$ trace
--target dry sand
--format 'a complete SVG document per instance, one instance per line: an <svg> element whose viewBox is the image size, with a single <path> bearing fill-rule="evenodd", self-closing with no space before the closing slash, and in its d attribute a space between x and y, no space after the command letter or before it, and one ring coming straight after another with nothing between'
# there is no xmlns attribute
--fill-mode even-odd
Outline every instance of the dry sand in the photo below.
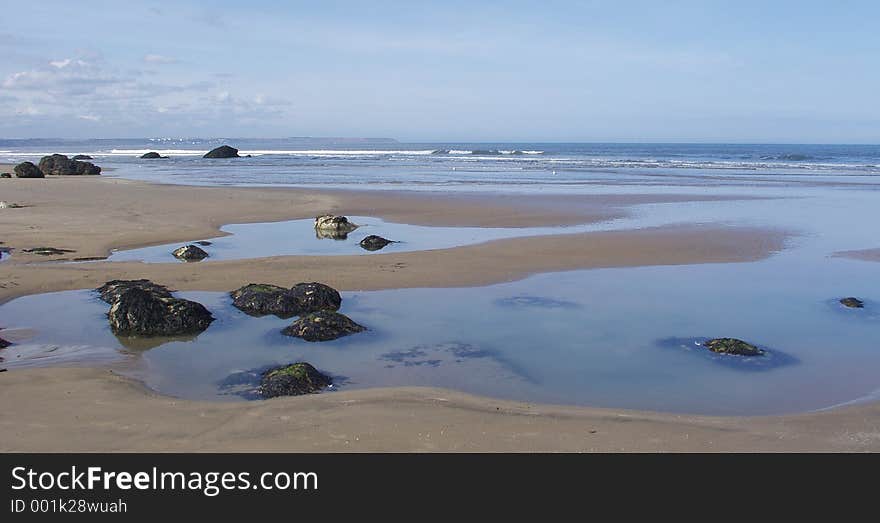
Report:
<svg viewBox="0 0 880 523"><path fill-rule="evenodd" d="M137 384L103 369L51 368L0 372L0 395L5 399L0 420L0 449L7 451L220 450L556 451L863 450L880 450L880 407L871 405L806 415L750 418L716 418L535 405L476 397L452 391L420 388L372 389L235 404L194 402L155 395ZM0 180L0 199L29 207L1 210L0 239L13 248L46 246L76 249L74 256L104 256L112 248L131 247L213 236L222 224L302 218L325 212L368 215L410 223L469 226L524 226L582 223L623 215L628 204L694 200L689 196L462 196L324 191L175 187L104 178L59 177L42 180ZM0 264L0 302L28 293L93 287L111 278L147 277L180 289L229 290L252 280L291 285L295 281L323 280L342 289L372 289L423 286L461 286L513 280L535 272L600 267L747 261L763 258L784 247L785 232L705 225L512 239L452 249L366 256L288 257L196 264L89 263L85 264L34 263L45 258L18 255Z"/></svg>

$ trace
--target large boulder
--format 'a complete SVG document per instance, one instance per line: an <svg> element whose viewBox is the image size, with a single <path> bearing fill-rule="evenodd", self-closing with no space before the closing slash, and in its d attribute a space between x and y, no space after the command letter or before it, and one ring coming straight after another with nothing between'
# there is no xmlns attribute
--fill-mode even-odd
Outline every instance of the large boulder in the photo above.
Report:
<svg viewBox="0 0 880 523"><path fill-rule="evenodd" d="M359 243L360 247L366 250L371 251L376 251L380 250L389 244L395 242L376 235L370 235L362 239Z"/></svg>
<svg viewBox="0 0 880 523"><path fill-rule="evenodd" d="M227 145L224 145L213 149L204 155L203 158L239 158L238 149L231 147Z"/></svg>
<svg viewBox="0 0 880 523"><path fill-rule="evenodd" d="M202 305L196 302L162 295L139 288L132 288L122 294L112 305L108 314L111 330L117 335L140 336L169 336L199 333L205 330L214 319L210 312Z"/></svg>
<svg viewBox="0 0 880 523"><path fill-rule="evenodd" d="M266 284L248 284L230 293L235 307L249 314L258 316L272 314L282 318L288 318L294 316L322 310L338 310L341 304L341 296L336 290L326 285L316 282L299 283L289 289L278 286Z"/></svg>
<svg viewBox="0 0 880 523"><path fill-rule="evenodd" d="M743 356L760 356L765 354L765 351L753 345L741 340L734 338L716 338L703 342L702 346L715 353L736 355Z"/></svg>
<svg viewBox="0 0 880 523"><path fill-rule="evenodd" d="M862 300L854 297L847 297L839 300L840 303L846 307L851 308L864 308L864 304Z"/></svg>
<svg viewBox="0 0 880 523"><path fill-rule="evenodd" d="M141 159L157 159L168 158L163 156L162 156L157 152L150 151L140 156Z"/></svg>
<svg viewBox="0 0 880 523"><path fill-rule="evenodd" d="M329 341L352 334L365 331L366 327L360 325L344 315L334 311L322 310L301 317L289 326L282 330L282 334L303 339L310 342Z"/></svg>
<svg viewBox="0 0 880 523"><path fill-rule="evenodd" d="M14 167L14 172L17 178L44 178L45 176L43 172L35 165L31 162L27 161L19 164Z"/></svg>
<svg viewBox="0 0 880 523"><path fill-rule="evenodd" d="M107 282L95 290L100 294L101 299L109 304L113 304L126 292L131 289L137 288L162 297L173 297L167 287L154 283L146 279L139 279L137 280L112 280Z"/></svg>
<svg viewBox="0 0 880 523"><path fill-rule="evenodd" d="M46 175L99 175L102 169L90 162L86 162L77 160L73 160L64 155L58 154L42 157L39 163L39 169Z"/></svg>
<svg viewBox="0 0 880 523"><path fill-rule="evenodd" d="M281 396L300 395L318 392L331 385L331 378L321 373L310 364L301 362L268 370L262 374L259 389L261 396L265 398L271 398Z"/></svg>
<svg viewBox="0 0 880 523"><path fill-rule="evenodd" d="M177 258L186 261L199 261L209 256L208 253L199 247L194 245L186 245L175 250L171 253Z"/></svg>

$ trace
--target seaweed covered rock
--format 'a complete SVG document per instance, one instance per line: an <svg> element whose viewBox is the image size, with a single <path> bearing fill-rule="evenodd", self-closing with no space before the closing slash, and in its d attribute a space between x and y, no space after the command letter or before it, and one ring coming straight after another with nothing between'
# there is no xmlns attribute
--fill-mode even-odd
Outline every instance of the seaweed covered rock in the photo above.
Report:
<svg viewBox="0 0 880 523"><path fill-rule="evenodd" d="M155 283L146 279L138 279L136 280L112 280L95 289L100 295L101 299L107 303L112 304L118 300L124 293L133 288L137 288L161 297L173 297L167 287Z"/></svg>
<svg viewBox="0 0 880 523"><path fill-rule="evenodd" d="M359 244L363 249L370 251L376 251L380 250L389 244L394 242L392 241L376 235L370 235L361 240Z"/></svg>
<svg viewBox="0 0 880 523"><path fill-rule="evenodd" d="M344 216L328 215L316 216L314 224L317 236L321 238L345 239L349 233L358 228L358 225L350 221Z"/></svg>
<svg viewBox="0 0 880 523"><path fill-rule="evenodd" d="M166 158L168 157L161 156L158 152L150 151L140 156L141 159L159 159Z"/></svg>
<svg viewBox="0 0 880 523"><path fill-rule="evenodd" d="M13 170L17 178L44 178L45 176L43 172L34 164L31 162L27 161L16 165Z"/></svg>
<svg viewBox="0 0 880 523"><path fill-rule="evenodd" d="M213 149L204 155L203 158L217 159L218 158L239 158L238 149L231 147L227 145L224 145Z"/></svg>
<svg viewBox="0 0 880 523"><path fill-rule="evenodd" d="M761 356L766 352L744 341L734 338L716 338L703 342L702 346L715 353L736 355L743 356Z"/></svg>
<svg viewBox="0 0 880 523"><path fill-rule="evenodd" d="M71 159L64 155L58 154L42 157L39 163L39 169L46 175L99 175L102 169L92 163Z"/></svg>
<svg viewBox="0 0 880 523"><path fill-rule="evenodd" d="M77 252L75 250L65 249L50 247L36 247L32 248L22 249L22 252L44 256L54 256Z"/></svg>
<svg viewBox="0 0 880 523"><path fill-rule="evenodd" d="M282 334L303 339L310 342L329 341L366 330L366 328L358 324L346 316L337 312L324 310L314 312L301 317L289 326L282 330Z"/></svg>
<svg viewBox="0 0 880 523"><path fill-rule="evenodd" d="M305 362L301 362L268 370L261 375L260 394L267 399L280 396L300 395L318 392L332 384L331 378L321 373L311 365Z"/></svg>
<svg viewBox="0 0 880 523"><path fill-rule="evenodd" d="M193 301L166 296L135 287L123 292L112 305L108 314L111 329L116 335L143 336L170 336L203 332L214 319L208 310L202 305Z"/></svg>
<svg viewBox="0 0 880 523"><path fill-rule="evenodd" d="M839 300L840 303L846 307L851 308L864 308L864 304L862 300L854 297L847 297Z"/></svg>
<svg viewBox="0 0 880 523"><path fill-rule="evenodd" d="M248 284L230 293L235 307L249 314L256 315L264 315L273 314L280 317L285 318L321 310L338 310L341 304L341 297L336 290L326 285L316 282L299 283L289 289L269 284Z"/></svg>
<svg viewBox="0 0 880 523"><path fill-rule="evenodd" d="M199 247L194 245L186 245L175 250L171 253L177 258L186 261L199 261L209 256L208 253Z"/></svg>

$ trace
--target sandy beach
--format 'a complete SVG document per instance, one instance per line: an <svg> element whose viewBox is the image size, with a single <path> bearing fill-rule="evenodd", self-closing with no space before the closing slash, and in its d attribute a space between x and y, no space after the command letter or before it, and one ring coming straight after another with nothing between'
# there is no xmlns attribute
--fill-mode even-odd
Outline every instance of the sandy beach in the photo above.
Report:
<svg viewBox="0 0 880 523"><path fill-rule="evenodd" d="M293 256L197 264L89 263L71 264L51 263L52 259L106 256L111 249L179 241L216 234L222 224L306 218L325 212L374 215L388 220L433 225L517 227L585 223L626 215L629 205L719 198L715 196L662 195L602 196L463 196L276 189L178 187L106 178L61 177L42 180L1 180L0 198L24 207L4 210L0 231L6 248L48 246L76 250L73 254L50 258L17 254L0 265L0 302L33 293L94 287L113 278L149 278L180 290L230 290L251 280L288 285L297 281L321 280L342 290L471 286L519 279L533 273L591 268L759 261L784 248L792 234L779 230L706 224L507 239L458 248L366 256ZM477 397L453 391L425 388L368 389L246 403L207 403L163 397L105 369L41 368L0 372L0 392L5 399L0 448L5 451L257 451L859 451L880 449L878 406L868 405L790 416L720 418L531 404Z"/></svg>

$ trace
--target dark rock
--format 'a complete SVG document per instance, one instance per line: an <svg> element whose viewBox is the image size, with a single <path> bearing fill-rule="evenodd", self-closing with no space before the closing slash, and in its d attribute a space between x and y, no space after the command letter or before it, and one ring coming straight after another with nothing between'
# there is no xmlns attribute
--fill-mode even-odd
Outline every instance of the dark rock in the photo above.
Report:
<svg viewBox="0 0 880 523"><path fill-rule="evenodd" d="M101 299L111 305L118 300L122 294L133 288L137 288L158 296L168 298L173 297L167 287L154 283L146 279L140 279L136 280L111 280L95 290L100 294Z"/></svg>
<svg viewBox="0 0 880 523"><path fill-rule="evenodd" d="M85 162L77 160L73 160L64 155L58 154L42 157L39 163L39 169L46 175L97 175L101 173L101 168L89 162Z"/></svg>
<svg viewBox="0 0 880 523"><path fill-rule="evenodd" d="M376 251L380 250L389 244L394 242L381 237L376 235L370 235L361 240L359 244L363 249L370 251Z"/></svg>
<svg viewBox="0 0 880 523"><path fill-rule="evenodd" d="M146 153L139 157L142 159L158 159L167 158L169 157L161 156L159 153L150 151Z"/></svg>
<svg viewBox="0 0 880 523"><path fill-rule="evenodd" d="M736 355L745 356L761 356L766 352L748 343L738 339L732 338L716 338L704 342L702 346L715 353Z"/></svg>
<svg viewBox="0 0 880 523"><path fill-rule="evenodd" d="M196 261L201 260L209 256L204 250L194 245L186 245L188 246L181 247L177 249L172 253L176 258L187 261Z"/></svg>
<svg viewBox="0 0 880 523"><path fill-rule="evenodd" d="M358 225L348 220L348 218L344 216L328 215L316 216L314 225L317 232L333 235L347 234L358 228Z"/></svg>
<svg viewBox="0 0 880 523"><path fill-rule="evenodd" d="M367 330L366 328L356 323L345 315L332 311L323 310L303 316L281 331L284 335L301 338L310 342L334 340L338 338Z"/></svg>
<svg viewBox="0 0 880 523"><path fill-rule="evenodd" d="M268 370L261 375L260 392L263 397L268 398L315 393L331 385L331 378L317 371L311 364L301 362Z"/></svg>
<svg viewBox="0 0 880 523"><path fill-rule="evenodd" d="M81 155L76 155L71 159L76 160L90 160L94 159L92 157L88 155L84 155L80 154Z"/></svg>
<svg viewBox="0 0 880 523"><path fill-rule="evenodd" d="M196 241L195 244L202 246L208 246L212 245L212 242L208 241Z"/></svg>
<svg viewBox="0 0 880 523"><path fill-rule="evenodd" d="M44 178L45 176L41 170L35 165L31 162L22 162L14 167L14 171L17 178Z"/></svg>
<svg viewBox="0 0 880 523"><path fill-rule="evenodd" d="M0 178L12 178L12 174L10 173L0 173Z"/></svg>
<svg viewBox="0 0 880 523"><path fill-rule="evenodd" d="M62 255L63 254L76 252L75 250L63 249L56 248L50 247L36 247L34 248L26 249L22 249L22 253L23 252L39 255L48 256Z"/></svg>
<svg viewBox="0 0 880 523"><path fill-rule="evenodd" d="M335 289L317 282L299 283L290 289L268 284L248 284L230 293L235 307L249 314L256 315L265 315L272 314L282 318L288 318L294 316L321 310L338 310L341 304L341 297Z"/></svg>
<svg viewBox="0 0 880 523"><path fill-rule="evenodd" d="M8 341L2 338L0 338L0 349L6 348L7 347L11 345L11 342Z"/></svg>
<svg viewBox="0 0 880 523"><path fill-rule="evenodd" d="M849 308L863 308L864 304L862 300L854 297L847 297L839 300L839 302L843 305Z"/></svg>
<svg viewBox="0 0 880 523"><path fill-rule="evenodd" d="M209 311L202 305L193 301L160 295L140 288L132 288L121 294L112 305L108 314L111 330L118 335L163 336L197 333L204 331L214 319Z"/></svg>
<svg viewBox="0 0 880 523"><path fill-rule="evenodd" d="M227 145L224 145L213 149L204 155L203 158L239 158L238 149L231 147Z"/></svg>

